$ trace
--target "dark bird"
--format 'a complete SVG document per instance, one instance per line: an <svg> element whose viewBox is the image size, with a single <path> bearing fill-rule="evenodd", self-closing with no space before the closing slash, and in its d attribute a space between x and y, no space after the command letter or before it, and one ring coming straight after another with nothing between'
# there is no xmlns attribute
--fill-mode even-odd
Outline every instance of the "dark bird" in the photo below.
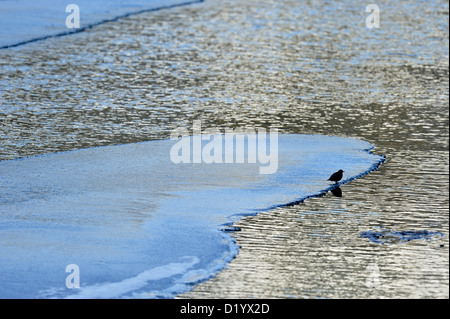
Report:
<svg viewBox="0 0 450 319"><path fill-rule="evenodd" d="M332 181L336 183L337 183L341 180L343 176L343 172L345 171L342 170L340 170L332 174L328 180L328 181Z"/></svg>

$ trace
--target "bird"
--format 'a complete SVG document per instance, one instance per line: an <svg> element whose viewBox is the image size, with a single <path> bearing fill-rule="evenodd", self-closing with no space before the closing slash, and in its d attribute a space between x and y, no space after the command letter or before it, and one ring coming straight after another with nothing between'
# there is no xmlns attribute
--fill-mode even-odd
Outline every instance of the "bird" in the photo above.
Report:
<svg viewBox="0 0 450 319"><path fill-rule="evenodd" d="M336 184L342 179L343 175L343 173L344 171L340 169L340 170L334 173L329 177L328 181L332 181L336 183Z"/></svg>

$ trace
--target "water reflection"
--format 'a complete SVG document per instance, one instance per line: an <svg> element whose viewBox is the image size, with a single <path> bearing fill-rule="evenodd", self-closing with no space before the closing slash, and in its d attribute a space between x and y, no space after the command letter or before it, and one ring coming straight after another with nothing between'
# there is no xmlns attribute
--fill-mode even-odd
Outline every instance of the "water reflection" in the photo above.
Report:
<svg viewBox="0 0 450 319"><path fill-rule="evenodd" d="M336 187L336 188L331 189L331 193L336 197L342 197L342 191L340 187Z"/></svg>

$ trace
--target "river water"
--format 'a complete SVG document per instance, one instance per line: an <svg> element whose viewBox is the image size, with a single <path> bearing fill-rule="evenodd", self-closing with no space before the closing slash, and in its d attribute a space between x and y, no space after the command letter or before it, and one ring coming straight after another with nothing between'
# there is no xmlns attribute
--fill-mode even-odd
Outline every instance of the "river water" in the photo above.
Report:
<svg viewBox="0 0 450 319"><path fill-rule="evenodd" d="M386 156L386 161L377 171L342 186L342 197L330 195L242 219L236 224L241 230L234 235L241 248L238 256L219 274L180 297L344 298L449 298L449 265L448 236L449 154L448 1L380 3L380 29L366 28L366 4L358 1L260 1L208 0L200 4L140 14L103 24L74 35L52 38L1 51L0 159L5 160L32 155L84 148L168 138L174 128L191 126L194 120L202 120L205 126L217 128L276 128L283 133L318 134L361 138L376 146L375 153ZM443 236L401 241L392 232L419 231L441 232ZM361 237L360 233L371 230L385 232L388 239L383 245Z"/></svg>

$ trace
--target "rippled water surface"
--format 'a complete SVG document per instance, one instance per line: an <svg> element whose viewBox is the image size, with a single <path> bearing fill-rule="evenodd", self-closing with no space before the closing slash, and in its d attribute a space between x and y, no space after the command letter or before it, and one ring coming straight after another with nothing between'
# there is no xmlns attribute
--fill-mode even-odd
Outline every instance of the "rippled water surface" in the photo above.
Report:
<svg viewBox="0 0 450 319"><path fill-rule="evenodd" d="M387 161L378 171L343 186L341 198L330 195L287 208L281 208L242 220L236 225L242 229L234 235L242 251L219 276L197 286L186 297L241 297L302 298L315 297L338 298L390 297L449 298L448 220L449 114L448 1L428 1L380 3L381 26L378 30L365 28L365 5L358 1L258 1L208 0L200 4L136 15L97 26L79 34L51 39L0 51L0 160L6 160L31 155L89 147L167 138L173 128L191 126L194 119L201 119L205 127L276 127L283 133L322 134L363 138L376 146L375 152L387 156ZM378 227L398 231L417 230L440 231L444 237L381 245L360 237L360 233Z"/></svg>

